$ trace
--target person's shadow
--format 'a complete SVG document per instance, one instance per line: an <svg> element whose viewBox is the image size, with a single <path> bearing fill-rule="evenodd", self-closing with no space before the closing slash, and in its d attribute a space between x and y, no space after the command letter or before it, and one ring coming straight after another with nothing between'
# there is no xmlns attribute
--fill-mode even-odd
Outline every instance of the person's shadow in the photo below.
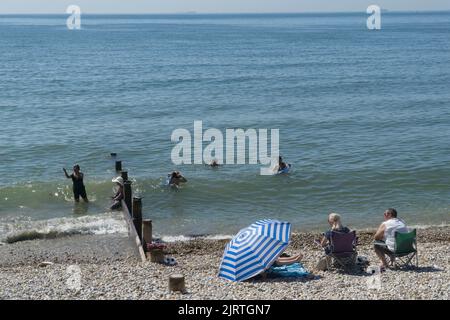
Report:
<svg viewBox="0 0 450 320"><path fill-rule="evenodd" d="M434 266L425 266L423 267L403 267L393 268L387 269L391 272L406 272L423 273L438 272L442 272L445 270L442 268L438 268ZM378 269L378 272L376 266L368 266L366 270L358 269L360 270L351 270L353 271L346 273L348 274L356 276L371 276L376 273L380 273ZM384 273L383 271L381 274Z"/></svg>
<svg viewBox="0 0 450 320"><path fill-rule="evenodd" d="M422 273L437 272L441 272L445 270L442 268L438 268L434 266L423 266L425 267L407 268L402 268L394 269L394 271L412 271L418 273Z"/></svg>

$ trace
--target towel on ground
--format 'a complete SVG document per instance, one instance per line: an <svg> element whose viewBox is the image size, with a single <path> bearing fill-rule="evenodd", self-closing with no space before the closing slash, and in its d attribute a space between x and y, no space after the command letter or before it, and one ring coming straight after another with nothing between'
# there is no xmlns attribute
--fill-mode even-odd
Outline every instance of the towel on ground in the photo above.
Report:
<svg viewBox="0 0 450 320"><path fill-rule="evenodd" d="M305 277L311 274L305 269L301 263L292 263L294 264L287 265L283 265L279 266L273 265L267 270L267 273L269 277Z"/></svg>

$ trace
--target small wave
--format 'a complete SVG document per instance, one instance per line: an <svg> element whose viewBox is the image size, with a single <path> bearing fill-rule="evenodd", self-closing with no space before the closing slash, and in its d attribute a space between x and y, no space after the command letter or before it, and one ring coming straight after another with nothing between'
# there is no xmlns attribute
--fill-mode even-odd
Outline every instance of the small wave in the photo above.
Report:
<svg viewBox="0 0 450 320"><path fill-rule="evenodd" d="M178 235L176 236L162 236L161 239L164 242L170 243L177 242L184 242L198 239L205 240L228 240L232 238L234 236L228 235Z"/></svg>
<svg viewBox="0 0 450 320"><path fill-rule="evenodd" d="M40 239L51 239L80 234L87 235L98 235L118 233L127 234L127 227L125 222L122 217L121 213L105 213L103 214L73 218L66 217L64 218L57 218L46 220L33 221L27 220L11 222L1 222L0 230L5 230L6 232L0 235L0 241L8 243L12 243L22 241Z"/></svg>

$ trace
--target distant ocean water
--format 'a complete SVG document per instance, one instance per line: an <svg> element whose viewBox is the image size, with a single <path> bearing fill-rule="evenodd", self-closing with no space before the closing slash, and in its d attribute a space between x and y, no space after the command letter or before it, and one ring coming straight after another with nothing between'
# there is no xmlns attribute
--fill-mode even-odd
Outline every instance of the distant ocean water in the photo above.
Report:
<svg viewBox="0 0 450 320"><path fill-rule="evenodd" d="M120 214L108 212L115 162L108 155L115 151L134 181L134 190L143 197L144 214L153 219L156 234L174 236L194 234L232 234L259 218L276 218L291 221L295 230L319 230L325 228L327 214L332 211L342 213L345 223L352 227L365 228L378 226L385 208L394 206L408 223L417 225L448 224L450 215L450 13L383 13L381 31L369 31L366 27L367 14L331 14L199 15L82 15L82 31L68 31L65 15L0 15L0 241L13 234L35 230L42 232L96 233L123 232ZM276 128L280 130L280 152L295 169L289 176L259 176L259 166L231 165L214 170L201 165L175 167L170 160L172 130L179 128L193 130L194 120L202 120L204 128ZM81 164L91 204L73 205L70 180L64 179L62 167L71 168L74 163ZM189 181L178 193L161 186L166 174L175 168L181 170Z"/></svg>

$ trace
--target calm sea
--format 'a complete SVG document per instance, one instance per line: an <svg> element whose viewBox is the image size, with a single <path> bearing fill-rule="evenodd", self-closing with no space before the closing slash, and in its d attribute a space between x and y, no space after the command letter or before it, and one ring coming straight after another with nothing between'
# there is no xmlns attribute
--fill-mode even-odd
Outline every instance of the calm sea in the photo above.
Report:
<svg viewBox="0 0 450 320"><path fill-rule="evenodd" d="M82 15L82 30L68 31L64 15L0 16L0 238L23 231L102 233L124 231L120 214L109 212L115 161L108 156L115 151L133 180L135 191L143 197L145 216L153 219L155 233L160 235L231 234L259 218L275 218L291 221L295 230L319 230L326 227L326 215L333 211L343 214L344 223L356 228L376 227L385 208L394 206L408 223L418 225L449 223L450 216L450 13L386 13L382 15L382 31L369 31L366 27L367 13L343 14L187 15ZM193 132L193 120L203 120L203 128L264 128L280 130L280 152L295 168L288 176L260 176L258 165L229 165L214 171L202 165L173 166L170 156L173 145L169 137L175 128L185 128ZM73 205L70 180L64 178L62 167L71 168L75 162L81 165L91 203L87 205ZM173 169L181 170L190 182L177 192L162 186L166 174Z"/></svg>

